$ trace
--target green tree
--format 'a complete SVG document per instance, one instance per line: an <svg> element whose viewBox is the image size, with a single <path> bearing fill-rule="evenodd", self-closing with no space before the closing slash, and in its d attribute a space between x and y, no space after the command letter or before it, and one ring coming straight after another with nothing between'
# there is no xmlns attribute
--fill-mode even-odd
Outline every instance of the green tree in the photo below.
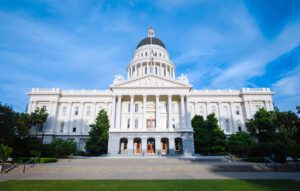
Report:
<svg viewBox="0 0 300 191"><path fill-rule="evenodd" d="M107 153L108 141L109 119L108 121L108 118L107 113L103 108L98 114L97 118L96 119L95 124L90 125L91 129L91 130L89 133L89 138L86 143L86 150L92 155L98 155Z"/></svg>
<svg viewBox="0 0 300 191"><path fill-rule="evenodd" d="M8 158L11 154L13 150L12 148L6 145L2 144L0 144L0 158L2 162L2 166L4 163Z"/></svg>
<svg viewBox="0 0 300 191"><path fill-rule="evenodd" d="M276 140L275 136L276 130L276 113L273 111L267 111L263 108L261 108L255 113L254 118L249 120L246 122L246 126L249 132L261 142L267 142L274 141Z"/></svg>
<svg viewBox="0 0 300 191"><path fill-rule="evenodd" d="M47 144L43 145L43 156L56 157L65 157L69 155L74 154L76 151L76 143L72 140L55 139L51 144Z"/></svg>
<svg viewBox="0 0 300 191"><path fill-rule="evenodd" d="M228 138L227 143L228 151L233 154L240 155L246 155L249 153L251 146L255 145L255 141L251 135L244 132L237 132L237 133L232 135Z"/></svg>
<svg viewBox="0 0 300 191"><path fill-rule="evenodd" d="M13 144L13 143L17 137L17 133L16 122L17 116L16 114L10 106L2 105L0 102L0 144L3 144L12 146Z"/></svg>
<svg viewBox="0 0 300 191"><path fill-rule="evenodd" d="M48 116L48 114L44 108L39 108L37 107L35 111L32 113L30 115L31 122L32 126L35 126L36 133L43 130L43 125L46 121Z"/></svg>
<svg viewBox="0 0 300 191"><path fill-rule="evenodd" d="M198 153L205 153L207 154L212 153L216 153L220 152L225 151L226 147L226 137L224 133L220 128L218 124L218 120L216 118L214 113L208 115L205 121L202 116L197 115L196 114L192 120L192 125L194 132L194 138L195 152Z"/></svg>

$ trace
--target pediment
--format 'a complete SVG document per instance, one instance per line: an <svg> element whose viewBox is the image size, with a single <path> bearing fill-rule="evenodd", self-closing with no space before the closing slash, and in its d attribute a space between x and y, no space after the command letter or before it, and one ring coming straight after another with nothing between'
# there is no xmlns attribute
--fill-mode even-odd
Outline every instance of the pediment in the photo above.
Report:
<svg viewBox="0 0 300 191"><path fill-rule="evenodd" d="M176 80L171 80L156 76L152 75L147 75L149 76L144 76L142 77L129 80L123 82L118 84L115 84L111 85L111 88L189 88L191 87L190 84L186 84Z"/></svg>

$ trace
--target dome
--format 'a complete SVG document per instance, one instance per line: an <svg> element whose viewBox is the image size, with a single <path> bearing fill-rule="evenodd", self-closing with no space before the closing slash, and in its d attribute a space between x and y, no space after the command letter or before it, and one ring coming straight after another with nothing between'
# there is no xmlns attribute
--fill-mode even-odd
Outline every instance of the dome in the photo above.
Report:
<svg viewBox="0 0 300 191"><path fill-rule="evenodd" d="M140 47L144 45L147 45L151 44L160 46L164 48L165 48L165 46L163 42L159 39L155 37L147 37L145 38L139 42L139 43L136 49L138 49Z"/></svg>
<svg viewBox="0 0 300 191"><path fill-rule="evenodd" d="M137 49L142 46L145 45L149 45L151 44L160 46L164 48L165 48L165 46L163 42L159 39L155 37L155 32L153 28L151 26L148 30L148 37L147 37L140 41L136 49Z"/></svg>

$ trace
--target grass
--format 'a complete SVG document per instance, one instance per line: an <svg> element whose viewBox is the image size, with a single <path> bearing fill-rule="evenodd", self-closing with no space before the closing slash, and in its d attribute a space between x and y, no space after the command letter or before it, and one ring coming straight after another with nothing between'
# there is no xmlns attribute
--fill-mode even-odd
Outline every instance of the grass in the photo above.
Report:
<svg viewBox="0 0 300 191"><path fill-rule="evenodd" d="M124 190L137 191L161 191L176 190L185 191L183 190L192 191L286 191L295 191L300 190L300 181L284 180L19 180L17 181L10 181L0 182L0 190L3 191L74 191L94 191L119 190L126 191Z"/></svg>

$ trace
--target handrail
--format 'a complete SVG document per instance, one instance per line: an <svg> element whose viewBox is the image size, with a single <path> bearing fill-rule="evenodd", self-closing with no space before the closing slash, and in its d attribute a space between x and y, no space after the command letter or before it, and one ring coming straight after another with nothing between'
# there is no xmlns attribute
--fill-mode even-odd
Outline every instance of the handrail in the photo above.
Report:
<svg viewBox="0 0 300 191"><path fill-rule="evenodd" d="M33 167L35 165L35 161L32 159L31 159L27 161L22 165L24 165L23 168L23 173L27 172L26 171L26 165L29 164L33 164L29 167Z"/></svg>
<svg viewBox="0 0 300 191"><path fill-rule="evenodd" d="M265 161L265 163L266 167L268 162L272 164L273 164L274 170L276 173L277 171L277 163L272 160L268 157L264 156L266 157L263 157Z"/></svg>

